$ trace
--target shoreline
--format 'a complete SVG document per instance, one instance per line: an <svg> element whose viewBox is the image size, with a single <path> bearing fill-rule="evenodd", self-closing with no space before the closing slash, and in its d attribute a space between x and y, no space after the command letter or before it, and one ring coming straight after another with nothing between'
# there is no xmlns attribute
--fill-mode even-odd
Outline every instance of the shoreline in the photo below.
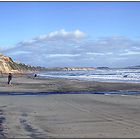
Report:
<svg viewBox="0 0 140 140"><path fill-rule="evenodd" d="M117 82L119 83L113 82L105 82L87 81L74 79L56 78L48 78L34 77L30 74L20 74L16 75L13 75L12 82L11 86L7 84L7 75L0 76L0 92L31 92L35 93L44 92L48 93L55 92L97 92L136 92L140 92L140 83L123 83Z"/></svg>

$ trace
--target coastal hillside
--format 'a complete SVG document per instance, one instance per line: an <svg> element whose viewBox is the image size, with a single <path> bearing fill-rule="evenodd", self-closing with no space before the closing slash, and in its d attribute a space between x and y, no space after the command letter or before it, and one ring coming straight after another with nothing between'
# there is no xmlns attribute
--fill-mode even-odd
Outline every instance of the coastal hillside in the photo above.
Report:
<svg viewBox="0 0 140 140"><path fill-rule="evenodd" d="M36 71L43 70L46 68L40 67L36 67L28 65L22 63L18 63L13 61L12 58L5 56L2 54L0 54L0 73L10 73L8 72L16 73L21 73L31 71Z"/></svg>

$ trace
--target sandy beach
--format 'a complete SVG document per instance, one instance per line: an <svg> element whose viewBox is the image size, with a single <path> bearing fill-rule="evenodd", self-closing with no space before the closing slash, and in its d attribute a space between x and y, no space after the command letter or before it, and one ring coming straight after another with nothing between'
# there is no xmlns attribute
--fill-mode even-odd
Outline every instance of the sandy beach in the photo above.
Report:
<svg viewBox="0 0 140 140"><path fill-rule="evenodd" d="M60 95L36 96L0 96L0 138L140 138L140 122L139 118L140 114L140 97L130 95L126 96L116 95L104 95L82 94L73 95L70 94Z"/></svg>
<svg viewBox="0 0 140 140"><path fill-rule="evenodd" d="M127 91L140 91L140 84L113 83L95 82L90 82L74 80L62 79L48 79L34 78L30 76L24 75L14 75L11 86L7 84L7 76L0 77L0 93L13 92L21 93L24 92L31 92L35 93L42 92L63 92L72 91L76 94L51 94L42 96L17 96L6 96L0 95L0 138L140 138L140 122L139 118L140 114L140 96L134 95L110 95L86 94L86 91L120 91L118 90ZM76 93L85 91L85 94L77 94Z"/></svg>

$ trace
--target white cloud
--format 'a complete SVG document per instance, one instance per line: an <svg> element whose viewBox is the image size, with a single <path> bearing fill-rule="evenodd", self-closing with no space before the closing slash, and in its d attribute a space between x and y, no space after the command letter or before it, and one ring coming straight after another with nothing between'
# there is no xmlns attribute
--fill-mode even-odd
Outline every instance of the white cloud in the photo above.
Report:
<svg viewBox="0 0 140 140"><path fill-rule="evenodd" d="M97 56L101 56L112 55L114 53L110 52L99 53L95 52L96 53L92 52L88 52L85 54L90 55L91 55L95 56L93 55Z"/></svg>
<svg viewBox="0 0 140 140"><path fill-rule="evenodd" d="M80 56L80 54L48 54L47 57L52 57L50 58L57 57L73 57Z"/></svg>
<svg viewBox="0 0 140 140"><path fill-rule="evenodd" d="M127 56L132 55L140 55L140 52L134 51L127 51L129 52L125 52L118 55L125 56L126 56L129 55Z"/></svg>
<svg viewBox="0 0 140 140"><path fill-rule="evenodd" d="M71 39L69 40L73 39L77 39L75 40L79 39L83 39L86 35L85 33L77 29L78 30L72 31L67 31L63 29L61 30L48 33L50 34L45 35L41 35L35 38L34 41L49 41L59 39L63 39L68 40Z"/></svg>
<svg viewBox="0 0 140 140"><path fill-rule="evenodd" d="M86 34L78 29L77 29L73 31L67 31L63 29L60 30L51 32L47 34L38 36L34 38L29 40L25 40L18 43L18 46L28 46L30 47L34 45L34 46L39 45L43 43L49 43L47 44L52 43L50 44L54 43L57 43L58 46L58 42L60 44L63 42L67 43L70 42L72 43L73 42L81 41L82 38L83 40L86 36Z"/></svg>
<svg viewBox="0 0 140 140"><path fill-rule="evenodd" d="M85 54L90 55L105 55L105 53L98 53L88 52Z"/></svg>

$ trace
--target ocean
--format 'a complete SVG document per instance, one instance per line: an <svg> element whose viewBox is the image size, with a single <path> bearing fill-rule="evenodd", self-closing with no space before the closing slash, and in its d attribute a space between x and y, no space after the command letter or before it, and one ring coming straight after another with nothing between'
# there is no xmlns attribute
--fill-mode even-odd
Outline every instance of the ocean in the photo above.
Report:
<svg viewBox="0 0 140 140"><path fill-rule="evenodd" d="M96 70L78 71L49 71L41 73L38 73L39 78L40 77L47 78L62 78L73 79L82 80L91 81L108 82L118 82L135 83L140 83L140 69L94 69Z"/></svg>

